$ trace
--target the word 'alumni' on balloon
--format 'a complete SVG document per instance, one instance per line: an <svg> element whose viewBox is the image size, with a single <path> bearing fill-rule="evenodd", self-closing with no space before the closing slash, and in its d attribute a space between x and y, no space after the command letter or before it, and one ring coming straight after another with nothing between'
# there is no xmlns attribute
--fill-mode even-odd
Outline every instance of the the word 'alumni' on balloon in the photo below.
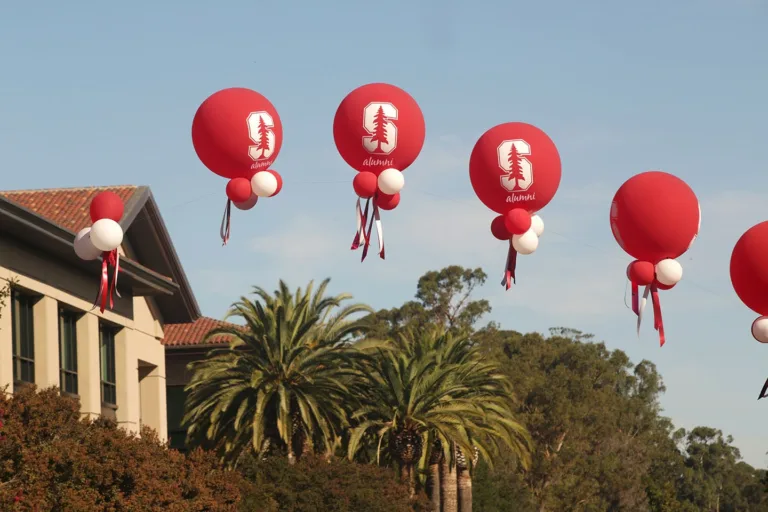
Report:
<svg viewBox="0 0 768 512"><path fill-rule="evenodd" d="M550 202L558 189L561 178L561 160L555 144L543 131L527 123L512 122L495 126L484 133L476 143L470 156L469 171L472 186L479 199L490 209L499 214L491 223L491 232L497 239L510 242L502 284L508 290L515 281L517 254L528 255L535 252L544 229L543 221L536 213Z"/></svg>
<svg viewBox="0 0 768 512"><path fill-rule="evenodd" d="M230 236L231 204L241 210L251 210L260 198L276 196L282 188L282 177L271 166L279 154L282 144L283 132L280 118L272 103L259 93L246 88L229 88L214 93L201 104L194 117L192 125L192 137L194 148L201 162L212 172L229 180L226 186L227 200L219 234L225 246Z"/></svg>
<svg viewBox="0 0 768 512"><path fill-rule="evenodd" d="M423 115L417 103L408 93L392 85L381 83L374 83L359 87L348 94L341 102L334 117L333 130L335 144L344 161L358 172L353 181L353 187L358 197L356 205L356 219L357 227L351 250L362 248L361 262L366 258L374 225L376 229L379 242L379 257L385 259L385 250L380 210L394 210L400 202L400 193L404 186L403 171L414 162L423 147L425 136L425 124ZM365 199L364 209L360 202Z"/></svg>
<svg viewBox="0 0 768 512"><path fill-rule="evenodd" d="M659 171L650 171L635 175L624 183L615 194L610 208L610 226L615 239L625 252L636 259L627 267L627 277L631 283L632 293L632 309L637 318L637 331L639 335L643 312L650 293L654 316L654 329L658 332L661 347L666 341L659 294L663 290L670 290L682 279L683 269L677 259L691 247L699 232L701 220L701 212L699 202L693 190L681 179L671 174ZM641 286L645 287L642 299L638 292Z"/></svg>

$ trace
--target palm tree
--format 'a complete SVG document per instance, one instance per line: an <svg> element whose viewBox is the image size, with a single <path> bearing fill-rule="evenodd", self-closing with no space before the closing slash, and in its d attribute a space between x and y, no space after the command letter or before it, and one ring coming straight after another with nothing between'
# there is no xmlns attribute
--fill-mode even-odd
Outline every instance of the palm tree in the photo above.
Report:
<svg viewBox="0 0 768 512"><path fill-rule="evenodd" d="M399 465L403 477L411 483L411 493L415 492L417 462L430 466L427 487L432 490L432 503L439 503L433 492L440 487L434 480L438 473L435 466L441 463L443 470L443 494L448 501L457 491L455 480L452 489L445 486L445 477L455 476L456 448L471 454L476 449L488 458L491 451L497 451L500 441L525 456L529 442L525 429L515 421L508 405L508 384L494 364L481 361L467 336L454 336L432 329L415 334L406 332L396 340L392 350L378 350L376 356L368 359L364 384L360 389L361 408L351 416L357 423L350 434L348 457L353 458L365 433L376 432L379 446L385 445ZM424 445L429 448L429 454L422 453ZM442 455L436 454L436 450L442 450Z"/></svg>
<svg viewBox="0 0 768 512"><path fill-rule="evenodd" d="M468 332L452 334L440 328L428 328L415 335L410 332L398 338L398 348L414 357L422 357L432 353L438 364L453 365L463 368L465 372L459 377L470 389L468 397L474 396L483 406L484 416L475 422L473 431L467 432L468 438L485 436L484 442L472 442L472 461L469 465L463 450L451 442L449 449L453 455L453 459L434 453L430 455L427 477L427 488L433 490L430 496L434 506L440 507L441 499L440 494L444 495L442 506L445 511L459 509L463 512L471 512L472 498L472 484L471 473L478 461L482 450L487 462L492 463L492 454L487 451L490 446L495 453L500 447L497 441L502 440L518 457L526 467L530 460L531 441L525 428L514 419L510 402L505 398L512 395L508 382L496 365L482 364L484 358L469 336ZM441 445L437 439L432 450L441 450Z"/></svg>
<svg viewBox="0 0 768 512"><path fill-rule="evenodd" d="M217 450L226 464L235 466L241 457L250 453L262 454L271 447L283 448L291 462L306 451L321 447L329 454L336 446L343 428L348 425L346 407L349 395L349 383L358 375L353 361L361 353L349 344L351 336L364 327L349 317L372 310L366 305L357 304L342 306L351 296L344 294L333 297L324 296L330 279L325 279L313 295L313 283L292 293L282 280L273 296L260 287L254 287L255 301L244 297L231 306L227 318L237 317L246 322L244 326L228 326L215 329L208 334L209 338L225 336L232 338L228 347L212 350L205 359L190 365L193 376L187 387L186 418L189 440Z"/></svg>

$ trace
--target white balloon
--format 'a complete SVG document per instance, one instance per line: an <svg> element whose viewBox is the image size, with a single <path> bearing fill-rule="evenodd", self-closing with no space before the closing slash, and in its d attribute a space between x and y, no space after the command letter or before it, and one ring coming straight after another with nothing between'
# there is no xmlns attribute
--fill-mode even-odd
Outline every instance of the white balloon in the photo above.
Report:
<svg viewBox="0 0 768 512"><path fill-rule="evenodd" d="M400 192L404 186L404 178L402 172L393 168L388 168L381 172L378 177L378 189L383 193L389 195L393 195Z"/></svg>
<svg viewBox="0 0 768 512"><path fill-rule="evenodd" d="M74 241L74 250L78 257L87 261L97 259L102 252L94 246L90 235L91 227L86 227L78 232Z"/></svg>
<svg viewBox="0 0 768 512"><path fill-rule="evenodd" d="M241 202L233 202L235 207L241 210L249 210L253 208L256 204L258 200L259 196L253 193L252 193L249 199L245 201Z"/></svg>
<svg viewBox="0 0 768 512"><path fill-rule="evenodd" d="M104 218L95 222L91 228L90 235L91 240L94 246L101 251L110 251L118 248L122 242L124 234L122 229L118 223L111 219Z"/></svg>
<svg viewBox="0 0 768 512"><path fill-rule="evenodd" d="M537 236L537 237L541 237L544 231L544 225L543 221L540 216L534 214L531 218L531 228Z"/></svg>
<svg viewBox="0 0 768 512"><path fill-rule="evenodd" d="M278 185L277 179L272 173L265 171L259 171L251 178L252 193L260 197L270 197L276 192Z"/></svg>
<svg viewBox="0 0 768 512"><path fill-rule="evenodd" d="M768 316L761 316L753 322L751 329L752 334L755 339L761 343L768 343Z"/></svg>
<svg viewBox="0 0 768 512"><path fill-rule="evenodd" d="M513 247L519 254L526 255L532 254L537 248L539 244L539 239L533 229L530 229L521 235L513 235L511 240Z"/></svg>
<svg viewBox="0 0 768 512"><path fill-rule="evenodd" d="M665 259L657 263L655 268L656 278L661 284L668 286L676 285L682 278L683 274L683 269L679 262L673 259Z"/></svg>

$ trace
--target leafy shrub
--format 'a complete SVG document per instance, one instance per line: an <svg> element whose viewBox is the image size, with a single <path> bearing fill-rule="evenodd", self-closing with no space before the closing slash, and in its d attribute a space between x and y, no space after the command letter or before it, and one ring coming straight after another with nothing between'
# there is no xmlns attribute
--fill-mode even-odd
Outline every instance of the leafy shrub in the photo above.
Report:
<svg viewBox="0 0 768 512"><path fill-rule="evenodd" d="M247 480L255 484L244 496L241 510L267 512L399 512L428 511L429 507L425 496L419 495L413 500L408 498L409 490L407 484L399 482L391 470L370 465L359 464L337 459L327 460L314 457L306 457L294 465L290 465L286 458L273 457L260 461L251 460L241 465L241 471Z"/></svg>
<svg viewBox="0 0 768 512"><path fill-rule="evenodd" d="M26 388L11 396L0 391L0 410L3 416L0 443L0 510L122 511L140 512L162 510L172 512L237 510L242 482L238 474L220 469L212 455L197 450L188 456L166 448L154 431L145 428L139 438L104 420L90 421L80 419L79 404L75 399L60 396L56 387L38 392L33 388Z"/></svg>

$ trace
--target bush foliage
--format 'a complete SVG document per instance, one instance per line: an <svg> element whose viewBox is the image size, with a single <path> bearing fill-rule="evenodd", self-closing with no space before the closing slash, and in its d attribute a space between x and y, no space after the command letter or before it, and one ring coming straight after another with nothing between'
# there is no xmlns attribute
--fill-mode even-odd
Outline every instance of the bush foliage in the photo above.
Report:
<svg viewBox="0 0 768 512"><path fill-rule="evenodd" d="M280 512L408 512L429 510L425 496L419 495L413 500L409 499L408 485L398 481L392 470L371 465L354 463L337 459L328 460L318 457L305 457L292 466L286 458L273 457L258 461L252 459L241 466L241 471L248 481L255 484L243 498L242 511Z"/></svg>
<svg viewBox="0 0 768 512"><path fill-rule="evenodd" d="M61 396L55 387L38 392L31 386L12 395L0 392L0 410L2 414L0 445L0 510L58 510L70 512L115 511L226 511L238 509L242 480L238 474L219 469L214 457L201 451L194 451L188 456L166 448L153 431L144 428L140 437L128 433L111 422L80 420L78 401Z"/></svg>

